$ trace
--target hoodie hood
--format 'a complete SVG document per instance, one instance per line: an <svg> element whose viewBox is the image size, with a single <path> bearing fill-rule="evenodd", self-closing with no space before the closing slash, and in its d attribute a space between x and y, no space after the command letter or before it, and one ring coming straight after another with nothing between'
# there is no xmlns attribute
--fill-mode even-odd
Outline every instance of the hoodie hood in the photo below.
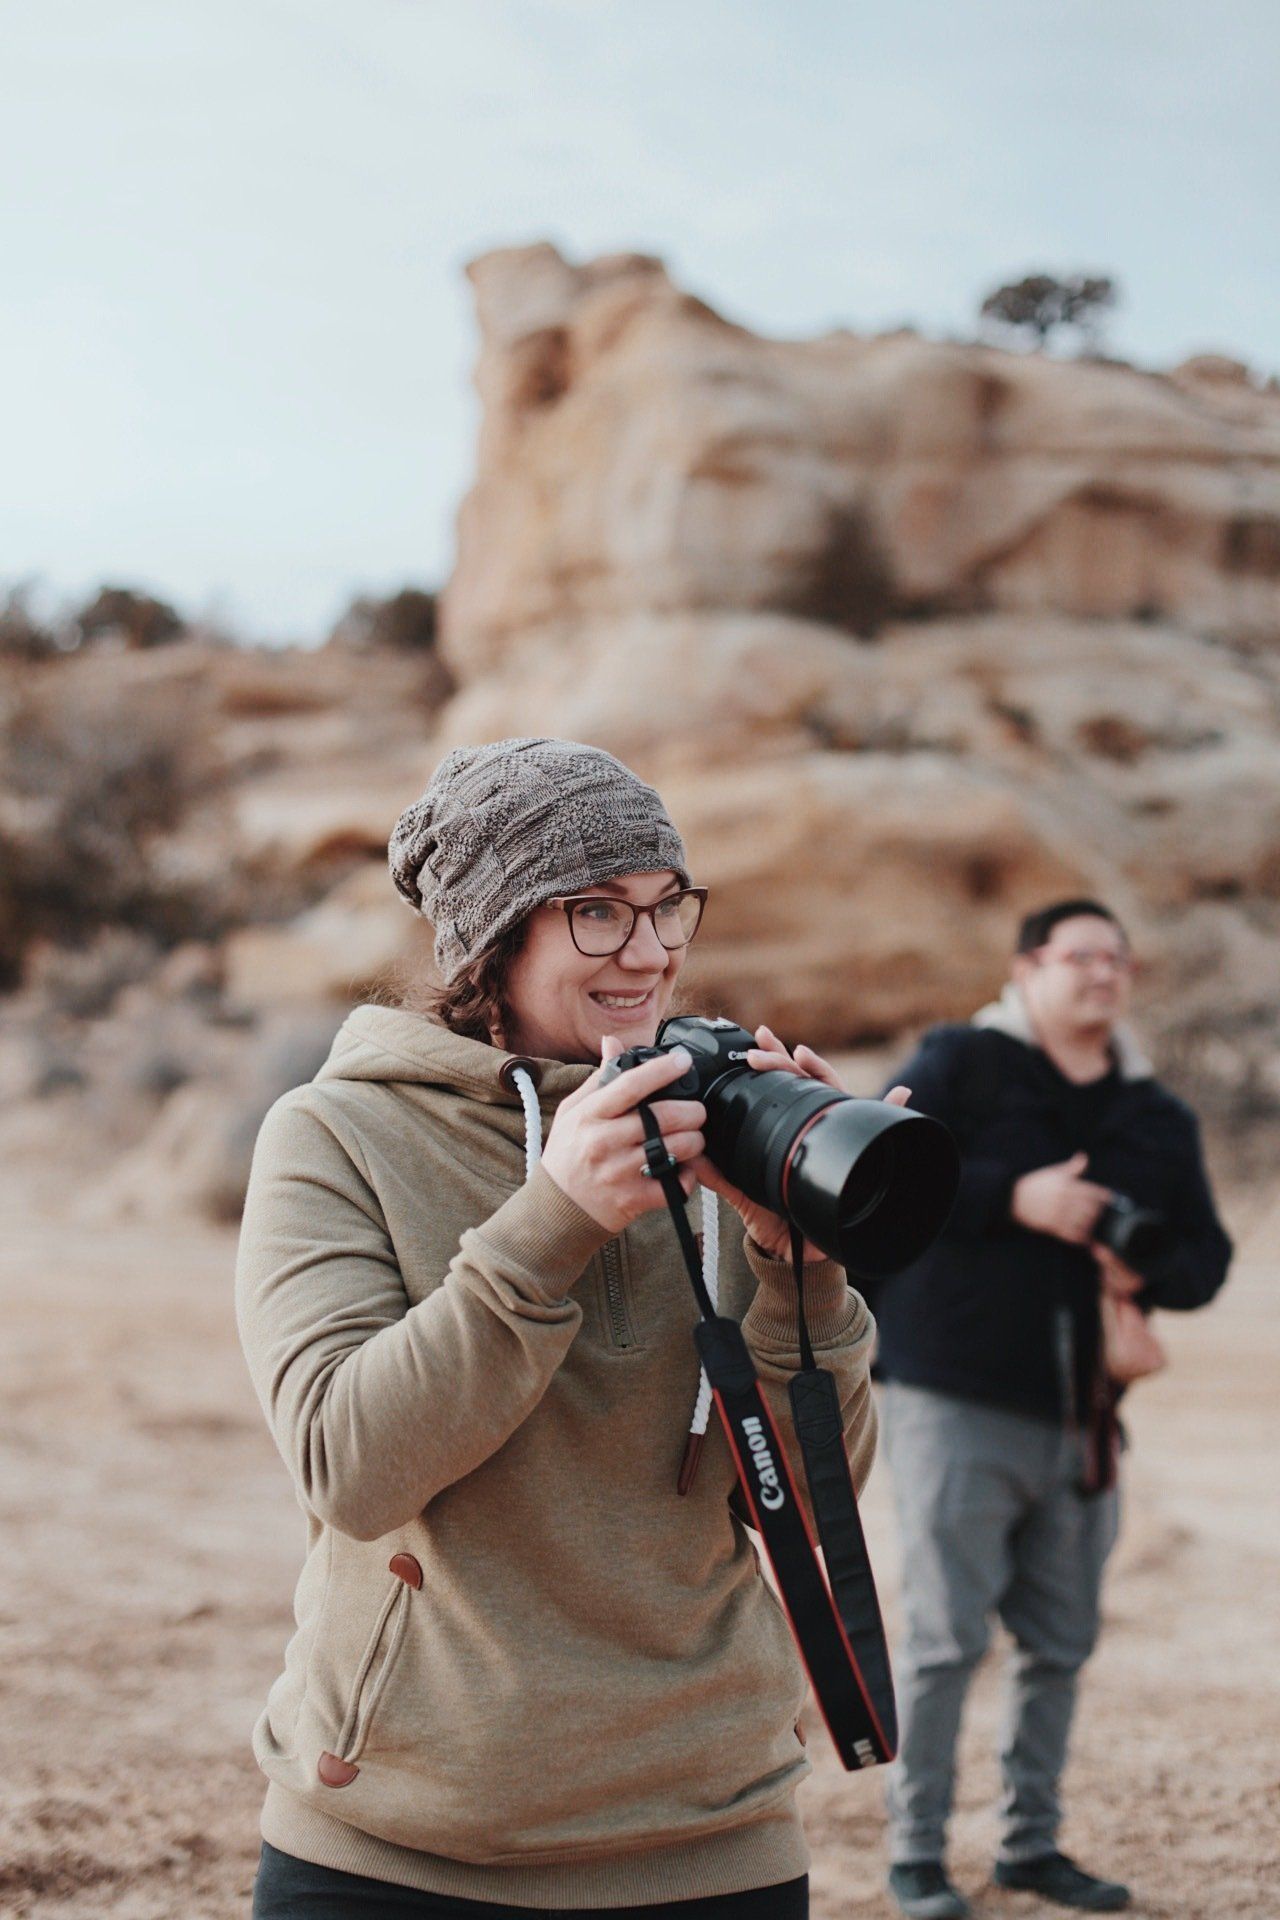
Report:
<svg viewBox="0 0 1280 1920"><path fill-rule="evenodd" d="M972 1016L971 1024L976 1027L996 1030L1029 1046L1041 1047L1023 997L1016 983L1010 980L1005 985L998 1000L988 1003ZM1119 1023L1112 1032L1113 1049L1122 1079L1127 1081L1152 1078L1153 1068L1129 1028Z"/></svg>
<svg viewBox="0 0 1280 1920"><path fill-rule="evenodd" d="M349 1013L333 1041L329 1055L314 1078L318 1083L336 1080L426 1085L451 1089L488 1104L520 1108L519 1090L502 1071L516 1064L524 1067L537 1089L540 1106L551 1109L588 1078L593 1069L583 1064L528 1059L456 1034L430 1014L365 1003Z"/></svg>

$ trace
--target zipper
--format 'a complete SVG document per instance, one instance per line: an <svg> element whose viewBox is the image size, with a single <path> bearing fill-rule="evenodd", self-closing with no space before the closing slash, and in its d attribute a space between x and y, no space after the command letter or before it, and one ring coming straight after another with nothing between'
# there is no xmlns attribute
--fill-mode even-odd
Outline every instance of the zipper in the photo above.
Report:
<svg viewBox="0 0 1280 1920"><path fill-rule="evenodd" d="M627 1309L624 1289L621 1250L616 1240L611 1240L603 1247L601 1256L605 1283L607 1312L613 1344L622 1349L629 1349L634 1343Z"/></svg>

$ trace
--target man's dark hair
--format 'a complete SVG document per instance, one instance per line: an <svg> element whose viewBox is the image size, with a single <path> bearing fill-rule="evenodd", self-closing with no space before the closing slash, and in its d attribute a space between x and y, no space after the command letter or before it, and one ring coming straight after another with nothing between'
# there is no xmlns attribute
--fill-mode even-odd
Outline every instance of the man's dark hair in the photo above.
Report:
<svg viewBox="0 0 1280 1920"><path fill-rule="evenodd" d="M1092 898L1071 898L1050 904L1027 915L1020 924L1015 952L1021 954L1030 953L1046 943L1056 925L1069 918L1085 915L1100 917L1111 922L1126 939L1125 929L1115 913L1105 905Z"/></svg>

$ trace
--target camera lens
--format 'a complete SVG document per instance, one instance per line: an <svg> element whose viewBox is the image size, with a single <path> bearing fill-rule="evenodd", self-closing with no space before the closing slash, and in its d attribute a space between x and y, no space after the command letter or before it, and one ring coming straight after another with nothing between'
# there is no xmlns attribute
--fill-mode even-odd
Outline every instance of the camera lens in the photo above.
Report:
<svg viewBox="0 0 1280 1920"><path fill-rule="evenodd" d="M959 1155L949 1131L937 1120L877 1101L852 1098L814 1080L779 1071L757 1073L748 1069L723 1076L705 1089L707 1151L714 1164L751 1199L791 1219L810 1240L852 1272L874 1279L900 1270L922 1254L945 1225L959 1182Z"/></svg>
<svg viewBox="0 0 1280 1920"><path fill-rule="evenodd" d="M1143 1274L1162 1257L1168 1246L1168 1226L1165 1217L1156 1211L1140 1207L1125 1195L1114 1194L1095 1225L1095 1237L1135 1270Z"/></svg>
<svg viewBox="0 0 1280 1920"><path fill-rule="evenodd" d="M840 1196L839 1213L839 1229L842 1237L867 1220L888 1194L896 1165L896 1156L892 1135L884 1135L870 1145L854 1164Z"/></svg>
<svg viewBox="0 0 1280 1920"><path fill-rule="evenodd" d="M853 1273L873 1279L894 1273L918 1258L945 1227L959 1182L959 1154L949 1131L935 1119L875 1100L853 1098L819 1081L783 1070L755 1072L745 1063L755 1036L730 1020L678 1015L660 1028L659 1047L684 1044L693 1058L691 1073L706 1109L705 1143L710 1161L749 1198L792 1221L808 1239Z"/></svg>

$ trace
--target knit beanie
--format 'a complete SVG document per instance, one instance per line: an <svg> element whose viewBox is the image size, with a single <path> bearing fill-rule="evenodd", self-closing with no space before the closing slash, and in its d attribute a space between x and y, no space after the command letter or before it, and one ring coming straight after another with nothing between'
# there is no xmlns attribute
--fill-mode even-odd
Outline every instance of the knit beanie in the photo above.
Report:
<svg viewBox="0 0 1280 1920"><path fill-rule="evenodd" d="M534 908L548 901L630 873L674 870L683 886L689 884L686 849L656 792L608 752L565 739L533 737L457 749L439 763L422 797L402 812L388 843L388 865L400 895L435 926L435 959L445 983Z"/></svg>

